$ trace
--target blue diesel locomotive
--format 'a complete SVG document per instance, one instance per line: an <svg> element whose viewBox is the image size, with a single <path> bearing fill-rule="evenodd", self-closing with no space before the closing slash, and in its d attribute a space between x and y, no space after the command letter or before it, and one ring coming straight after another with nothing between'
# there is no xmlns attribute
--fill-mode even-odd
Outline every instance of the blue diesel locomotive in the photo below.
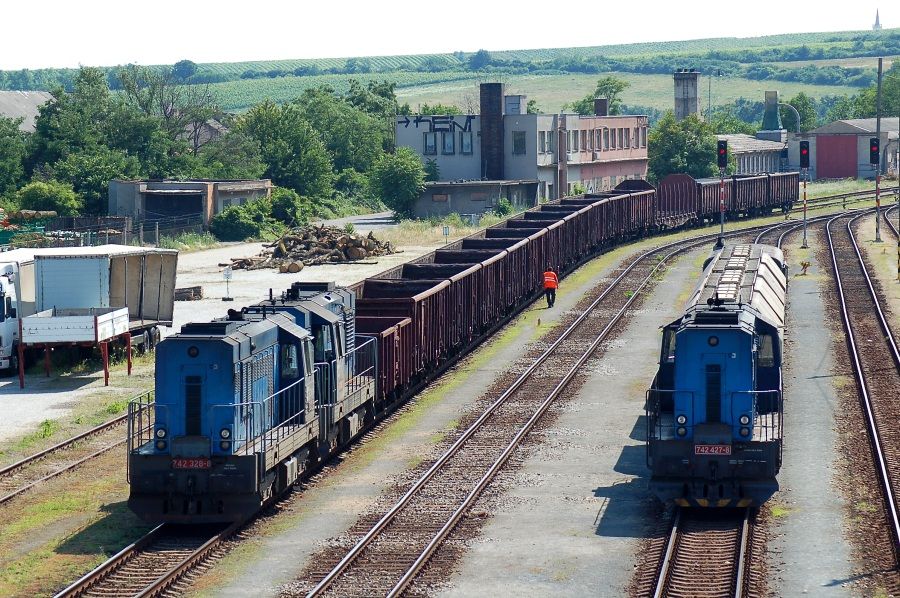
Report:
<svg viewBox="0 0 900 598"><path fill-rule="evenodd" d="M189 324L157 345L155 402L136 400L129 405L128 431L129 507L143 519L154 522L223 522L240 520L258 511L263 503L291 486L308 466L355 436L372 414L367 411L375 392L375 340L355 337L354 293L319 283L296 283L281 296L238 311L230 310L227 317L208 322Z"/></svg>
<svg viewBox="0 0 900 598"><path fill-rule="evenodd" d="M650 489L661 500L683 506L720 507L742 507L764 503L778 488L776 477L782 461L782 354L787 276L782 251L776 247L754 244L718 248L706 262L700 282L687 304L683 316L664 327L658 372L647 396L647 461L651 472Z"/></svg>

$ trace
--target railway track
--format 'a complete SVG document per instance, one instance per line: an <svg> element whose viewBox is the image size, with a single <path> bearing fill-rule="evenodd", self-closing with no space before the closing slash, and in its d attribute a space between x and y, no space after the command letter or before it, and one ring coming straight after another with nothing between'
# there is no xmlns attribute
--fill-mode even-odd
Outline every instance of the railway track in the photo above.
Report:
<svg viewBox="0 0 900 598"><path fill-rule="evenodd" d="M125 423L126 415L122 415L55 445L0 469L0 505L47 481L73 470L121 445L125 442L123 434L119 434L119 428Z"/></svg>
<svg viewBox="0 0 900 598"><path fill-rule="evenodd" d="M702 596L706 598L740 598L745 595L750 541L753 529L753 516L750 509L721 509L712 510L679 508L675 513L665 552L660 566L653 594L654 598L673 598Z"/></svg>
<svg viewBox="0 0 900 598"><path fill-rule="evenodd" d="M242 524L236 523L228 526L182 526L160 525L55 596L59 598L125 596L156 597L171 588L187 573L204 561L221 543L237 531Z"/></svg>
<svg viewBox="0 0 900 598"><path fill-rule="evenodd" d="M292 591L301 590L309 596L399 595L408 590L412 593L442 579L440 565L425 571L426 565L437 555L440 547L535 424L614 328L661 266L676 255L711 241L716 235L707 236L670 244L643 254L619 274L593 303L459 438L383 516L363 517L343 539L307 570L305 577ZM615 303L622 293L610 294L620 288L634 290L624 304ZM752 232L745 230L730 233L725 236L752 239ZM572 346L578 348L573 356Z"/></svg>
<svg viewBox="0 0 900 598"><path fill-rule="evenodd" d="M826 225L828 244L839 302L839 308L868 433L872 445L873 459L883 493L888 527L890 531L895 562L900 554L900 438L900 429L896 424L900 416L900 405L896 402L897 390L900 386L900 355L894 335L887 322L853 232L853 226L862 215L851 216L844 215L831 218Z"/></svg>

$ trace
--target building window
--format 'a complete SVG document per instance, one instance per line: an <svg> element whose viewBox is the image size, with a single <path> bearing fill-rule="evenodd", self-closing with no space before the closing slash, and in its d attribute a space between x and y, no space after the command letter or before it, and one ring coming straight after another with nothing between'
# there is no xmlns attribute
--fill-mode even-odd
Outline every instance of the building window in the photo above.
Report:
<svg viewBox="0 0 900 598"><path fill-rule="evenodd" d="M466 155L470 155L473 153L472 138L472 131L466 132L460 132L460 153Z"/></svg>
<svg viewBox="0 0 900 598"><path fill-rule="evenodd" d="M594 129L594 146L597 151L600 151L602 148L602 133L601 129Z"/></svg>
<svg viewBox="0 0 900 598"><path fill-rule="evenodd" d="M526 131L513 131L513 155L526 155Z"/></svg>
<svg viewBox="0 0 900 598"><path fill-rule="evenodd" d="M585 130L581 130L580 133L581 143L580 145L583 151L588 149L587 138L587 131Z"/></svg>
<svg viewBox="0 0 900 598"><path fill-rule="evenodd" d="M647 127L642 127L641 130L641 147L647 147Z"/></svg>
<svg viewBox="0 0 900 598"><path fill-rule="evenodd" d="M433 195L432 193L432 201L435 202L447 202L449 198L449 194L434 193Z"/></svg>
<svg viewBox="0 0 900 598"><path fill-rule="evenodd" d="M424 155L437 155L437 134L433 132L425 132L424 135Z"/></svg>
<svg viewBox="0 0 900 598"><path fill-rule="evenodd" d="M232 206L232 200L229 198L225 199L222 199L222 211Z"/></svg>
<svg viewBox="0 0 900 598"><path fill-rule="evenodd" d="M624 146L624 130L623 128L619 128L617 129L618 133L618 140L617 147L621 150Z"/></svg>
<svg viewBox="0 0 900 598"><path fill-rule="evenodd" d="M609 139L609 129L604 127L603 132L603 150L609 150L610 146Z"/></svg>
<svg viewBox="0 0 900 598"><path fill-rule="evenodd" d="M454 145L455 136L453 132L443 132L442 135L442 154L449 155L455 154L455 143Z"/></svg>
<svg viewBox="0 0 900 598"><path fill-rule="evenodd" d="M241 197L243 198L239 198L238 201L239 205L243 206L244 205L247 203L247 198Z"/></svg>
<svg viewBox="0 0 900 598"><path fill-rule="evenodd" d="M613 150L617 149L616 140L616 136L617 134L616 129L611 129L610 132L610 139L609 148Z"/></svg>
<svg viewBox="0 0 900 598"><path fill-rule="evenodd" d="M623 128L621 131L624 138L624 147L629 150L631 146L631 133L630 129Z"/></svg>
<svg viewBox="0 0 900 598"><path fill-rule="evenodd" d="M539 131L539 153L546 153L547 149L546 142L547 136L545 131Z"/></svg>

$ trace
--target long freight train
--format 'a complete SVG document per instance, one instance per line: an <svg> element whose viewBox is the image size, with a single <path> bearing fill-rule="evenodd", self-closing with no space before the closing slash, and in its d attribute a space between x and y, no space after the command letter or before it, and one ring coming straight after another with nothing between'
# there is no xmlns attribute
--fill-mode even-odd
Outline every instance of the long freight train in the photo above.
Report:
<svg viewBox="0 0 900 598"><path fill-rule="evenodd" d="M707 182L695 182L680 195L661 188L634 188L635 180L614 191L563 199L536 207L493 227L345 289L297 283L283 293L212 322L189 324L160 343L157 354L155 402L135 401L129 407L128 427L129 506L146 521L199 522L233 521L250 515L269 499L290 487L307 468L341 449L375 416L401 401L449 361L473 348L484 336L538 296L546 267L565 273L600 251L661 229L703 223L719 213L702 203ZM799 179L796 172L749 178L729 178L726 213L756 214L787 209L797 196ZM731 200L746 193L752 195L751 210Z"/></svg>
<svg viewBox="0 0 900 598"><path fill-rule="evenodd" d="M721 247L708 259L700 283L688 301L683 315L664 327L658 373L647 395L647 462L651 471L650 488L661 500L684 506L719 507L761 505L779 488L776 478L782 459L782 356L787 278L783 254L779 248L756 244Z"/></svg>

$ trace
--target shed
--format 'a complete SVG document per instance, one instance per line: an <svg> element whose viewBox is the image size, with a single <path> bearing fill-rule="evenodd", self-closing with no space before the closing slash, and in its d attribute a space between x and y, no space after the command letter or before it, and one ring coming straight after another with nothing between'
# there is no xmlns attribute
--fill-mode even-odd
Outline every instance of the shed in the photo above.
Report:
<svg viewBox="0 0 900 598"><path fill-rule="evenodd" d="M810 142L810 179L853 178L874 178L875 170L869 162L869 140L874 137L877 126L876 118L842 120L836 121L795 137L791 142L789 155L791 165L799 168L799 140L806 140ZM895 116L888 118L882 118L880 139L881 153L881 172L885 174L896 175L898 171L898 131L900 131L900 120Z"/></svg>

